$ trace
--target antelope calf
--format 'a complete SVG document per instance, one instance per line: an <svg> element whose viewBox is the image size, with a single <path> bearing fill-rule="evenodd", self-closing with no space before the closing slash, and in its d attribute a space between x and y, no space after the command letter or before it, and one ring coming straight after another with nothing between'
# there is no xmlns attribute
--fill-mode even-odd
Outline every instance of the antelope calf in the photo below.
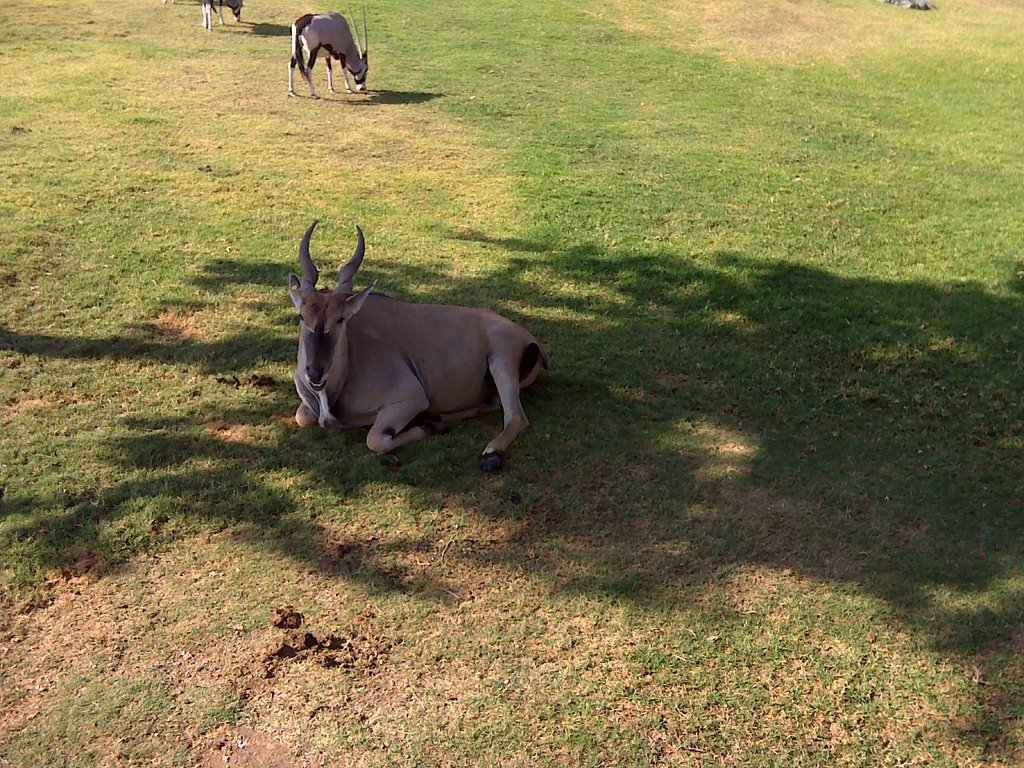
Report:
<svg viewBox="0 0 1024 768"><path fill-rule="evenodd" d="M520 390L533 382L548 364L543 347L525 328L491 311L457 306L412 304L372 292L375 283L353 294L353 280L365 252L364 234L357 226L357 245L353 256L340 271L336 288L316 289L319 274L309 254L309 242L317 222L313 222L304 234L299 249L302 277L290 274L290 297L300 316L300 334L294 383L301 402L294 416L300 426L318 424L324 428L370 427L365 444L373 452L386 453L427 436L446 432L448 422L503 409L503 430L485 446L480 463L485 471L499 468L506 447L529 425L520 400Z"/></svg>

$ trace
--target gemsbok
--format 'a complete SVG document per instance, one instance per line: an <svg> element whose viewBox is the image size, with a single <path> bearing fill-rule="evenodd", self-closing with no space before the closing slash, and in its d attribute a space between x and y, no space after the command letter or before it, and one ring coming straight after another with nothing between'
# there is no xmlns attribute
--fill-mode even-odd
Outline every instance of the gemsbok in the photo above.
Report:
<svg viewBox="0 0 1024 768"><path fill-rule="evenodd" d="M334 94L332 58L340 60L347 93L352 91L348 75L352 73L357 91L365 90L368 71L368 40L366 26L365 5L362 9L363 33L363 45L358 41L358 34L354 37L343 15L335 12L303 15L295 21L291 28L292 48L288 78L288 95L294 95L294 70L297 65L309 86L311 97L315 99L321 98L313 85L312 72L318 53L322 48L326 53L328 89ZM308 58L308 65L304 59L304 52ZM355 29L355 18L353 13L353 29Z"/></svg>
<svg viewBox="0 0 1024 768"><path fill-rule="evenodd" d="M448 432L447 423L503 408L503 430L485 446L480 462L484 471L500 468L504 450L528 424L520 399L520 390L532 384L549 361L543 348L528 330L494 312L470 307L406 303L372 291L376 282L353 294L353 279L363 259L365 243L361 228L357 227L357 244L352 258L340 269L337 287L316 289L319 273L310 256L309 245L316 221L304 233L299 250L302 277L289 275L290 297L300 317L300 334L294 383L301 402L294 416L300 427L318 424L324 428L370 428L365 442L371 451L383 454L428 436Z"/></svg>
<svg viewBox="0 0 1024 768"><path fill-rule="evenodd" d="M205 29L212 30L212 15L214 7L214 3L218 2L217 10L219 18L220 24L224 25L224 20L222 12L225 3L232 12L236 21L240 21L243 4L243 0L200 0L201 9L203 21L202 23Z"/></svg>

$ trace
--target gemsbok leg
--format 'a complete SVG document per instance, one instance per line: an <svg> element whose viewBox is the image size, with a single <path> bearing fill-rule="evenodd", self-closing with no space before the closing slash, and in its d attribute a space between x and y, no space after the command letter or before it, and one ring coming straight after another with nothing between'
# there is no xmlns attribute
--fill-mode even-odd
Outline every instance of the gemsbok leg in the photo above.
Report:
<svg viewBox="0 0 1024 768"><path fill-rule="evenodd" d="M333 69L330 55L325 59L327 70L327 74L328 88L331 93L336 93L333 85Z"/></svg>
<svg viewBox="0 0 1024 768"><path fill-rule="evenodd" d="M310 52L309 59L306 66L303 71L303 74L309 86L312 98L317 99L321 98L315 89L312 78L312 71L317 57L318 49L315 49Z"/></svg>

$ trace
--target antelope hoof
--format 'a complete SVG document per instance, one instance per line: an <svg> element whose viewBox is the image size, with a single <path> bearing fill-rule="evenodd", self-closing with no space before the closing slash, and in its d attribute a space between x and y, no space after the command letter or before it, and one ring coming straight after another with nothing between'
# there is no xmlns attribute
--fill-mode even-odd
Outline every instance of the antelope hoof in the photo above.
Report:
<svg viewBox="0 0 1024 768"><path fill-rule="evenodd" d="M449 434L449 429L447 425L439 419L435 420L432 420L426 423L423 427L428 434L433 436Z"/></svg>
<svg viewBox="0 0 1024 768"><path fill-rule="evenodd" d="M481 461L481 467L483 471L493 471L499 469L502 464L502 452L491 452L483 454Z"/></svg>

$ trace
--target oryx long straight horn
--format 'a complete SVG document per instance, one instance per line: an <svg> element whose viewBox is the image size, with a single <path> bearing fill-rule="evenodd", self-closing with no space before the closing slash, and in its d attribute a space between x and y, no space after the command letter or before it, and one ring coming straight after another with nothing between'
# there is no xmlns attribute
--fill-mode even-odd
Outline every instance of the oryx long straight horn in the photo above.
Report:
<svg viewBox="0 0 1024 768"><path fill-rule="evenodd" d="M307 14L296 20L291 29L291 55L288 78L288 93L294 96L294 71L297 65L308 84L312 98L320 98L312 82L312 70L319 52L325 50L329 90L334 93L332 58L341 62L346 91L351 92L349 73L354 78L356 90L365 91L368 71L368 61L366 48L360 46L343 15L334 11L315 15ZM363 14L364 38L366 34L364 6Z"/></svg>

